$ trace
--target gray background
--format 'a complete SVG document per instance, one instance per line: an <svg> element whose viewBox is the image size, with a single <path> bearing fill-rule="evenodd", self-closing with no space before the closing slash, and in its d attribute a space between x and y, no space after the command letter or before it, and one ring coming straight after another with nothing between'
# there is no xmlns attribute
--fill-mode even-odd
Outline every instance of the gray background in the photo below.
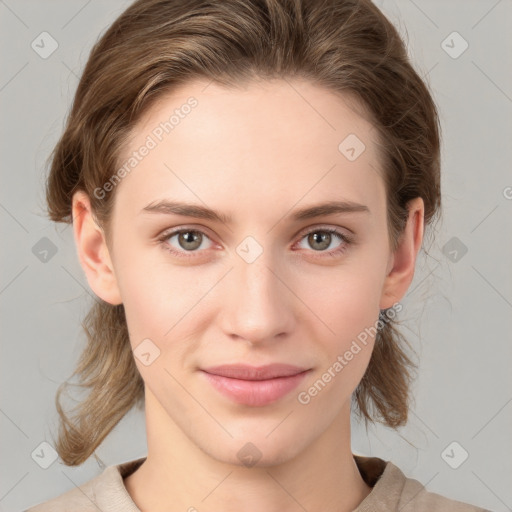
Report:
<svg viewBox="0 0 512 512"><path fill-rule="evenodd" d="M414 386L415 399L407 426L395 432L379 425L368 431L353 421L353 452L390 459L408 475L421 481L431 491L497 511L512 509L512 388L511 384L512 252L511 228L512 192L512 79L512 0L386 0L377 2L408 40L412 60L429 82L440 108L443 128L443 181L444 217L428 257L421 255L413 284L403 302L403 330L420 356L420 371ZM0 36L2 45L0 75L2 185L0 191L0 216L3 246L0 280L1 335L1 377L0 440L1 445L0 506L1 511L18 511L59 494L94 477L103 470L92 457L79 468L70 468L56 460L45 470L41 466L51 462L51 450L40 443L51 442L50 432L57 426L54 397L58 384L69 377L84 342L80 322L93 300L76 255L71 227L53 225L44 216L44 163L59 136L81 72L93 42L130 2L123 0L56 0L0 0ZM119 424L97 452L107 466L146 455L144 415L132 412ZM43 59L30 45L45 30L59 43L54 53ZM49 242L53 242L55 254L42 252ZM464 39L470 46L461 55ZM464 450L470 455L461 465Z"/></svg>

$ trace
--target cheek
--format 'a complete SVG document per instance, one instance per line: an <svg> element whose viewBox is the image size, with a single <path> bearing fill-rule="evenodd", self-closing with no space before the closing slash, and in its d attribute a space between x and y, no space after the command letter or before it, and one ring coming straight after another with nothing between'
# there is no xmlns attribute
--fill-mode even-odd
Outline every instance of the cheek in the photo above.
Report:
<svg viewBox="0 0 512 512"><path fill-rule="evenodd" d="M312 393L318 393L319 400L315 399L316 407L328 407L328 401L333 400L337 403L344 403L357 386L364 374L370 360L377 332L381 291L386 262L375 252L361 250L354 259L338 268L322 269L323 274L301 279L302 287L301 295L318 317L311 315L312 329L311 338L317 340L316 350L321 351L322 357L318 372L307 385L313 386ZM325 388L326 392L319 392Z"/></svg>
<svg viewBox="0 0 512 512"><path fill-rule="evenodd" d="M300 278L301 287L298 293L316 315L325 333L330 333L339 343L344 342L356 336L367 327L374 324L378 317L383 278L383 265L376 261L370 261L358 256L358 261L353 264L342 265L338 268L323 269L321 273L316 273Z"/></svg>
<svg viewBox="0 0 512 512"><path fill-rule="evenodd" d="M135 250L128 257L119 259L116 268L128 326L132 348L136 348L144 339L150 339L158 348L163 356L157 360L158 364L163 364L164 360L177 360L196 349L201 329L205 329L208 322L205 306L208 301L202 299L213 285L211 272L199 272L197 268L174 265L165 260L165 251L155 248L150 251L144 250L137 254ZM186 340L186 343L173 343L172 340Z"/></svg>
<svg viewBox="0 0 512 512"><path fill-rule="evenodd" d="M300 404L312 404L319 414L327 414L326 421L332 420L339 410L333 404L340 406L349 399L364 375L371 357L377 332L379 313L379 280L377 274L369 272L356 272L340 273L339 278L329 279L329 286L321 292L316 288L310 299L317 305L313 308L323 322L318 321L313 336L317 341L316 349L323 354L317 371L302 389L303 393L298 399Z"/></svg>
<svg viewBox="0 0 512 512"><path fill-rule="evenodd" d="M117 257L116 266L116 273L128 324L132 345L135 345L145 338L162 338L175 322L174 318L178 313L179 303L185 301L183 294L184 290L182 285L179 281L179 272L171 271L170 267L162 267L162 263L150 259L144 251L138 252L134 250L125 256Z"/></svg>

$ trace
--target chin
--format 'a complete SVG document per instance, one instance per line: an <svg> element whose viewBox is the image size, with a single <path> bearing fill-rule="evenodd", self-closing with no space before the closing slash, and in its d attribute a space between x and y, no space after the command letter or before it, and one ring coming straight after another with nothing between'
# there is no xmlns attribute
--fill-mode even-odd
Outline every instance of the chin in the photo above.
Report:
<svg viewBox="0 0 512 512"><path fill-rule="evenodd" d="M208 455L217 461L236 466L249 468L258 467L262 468L275 466L289 461L296 457L304 447L302 444L291 438L284 439L276 434L274 439L266 437L266 433L257 432L252 436L248 433L243 438L238 436L224 444L220 442L215 445L209 443L200 447Z"/></svg>

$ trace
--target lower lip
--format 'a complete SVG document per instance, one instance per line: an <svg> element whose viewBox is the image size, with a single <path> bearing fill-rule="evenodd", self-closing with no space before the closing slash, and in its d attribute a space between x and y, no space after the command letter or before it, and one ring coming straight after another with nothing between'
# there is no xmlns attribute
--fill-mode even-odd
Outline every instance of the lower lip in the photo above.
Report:
<svg viewBox="0 0 512 512"><path fill-rule="evenodd" d="M203 371L203 373L215 389L237 403L252 406L264 406L280 399L289 393L298 386L308 372L307 371L288 377L282 377L265 380L244 380L224 377L217 375L208 373Z"/></svg>

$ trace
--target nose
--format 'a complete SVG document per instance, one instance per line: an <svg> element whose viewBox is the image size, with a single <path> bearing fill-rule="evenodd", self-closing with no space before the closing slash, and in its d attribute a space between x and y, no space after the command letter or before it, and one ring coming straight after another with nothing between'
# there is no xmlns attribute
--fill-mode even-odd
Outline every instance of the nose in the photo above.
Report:
<svg viewBox="0 0 512 512"><path fill-rule="evenodd" d="M291 333L294 324L295 314L294 309L295 305L293 293L289 290L294 287L285 281L291 276L276 259L271 256L270 251L265 251L254 261L250 263L235 255L234 268L229 274L222 299L221 311L222 327L227 335L234 339L245 340L252 344L273 343L278 338Z"/></svg>

